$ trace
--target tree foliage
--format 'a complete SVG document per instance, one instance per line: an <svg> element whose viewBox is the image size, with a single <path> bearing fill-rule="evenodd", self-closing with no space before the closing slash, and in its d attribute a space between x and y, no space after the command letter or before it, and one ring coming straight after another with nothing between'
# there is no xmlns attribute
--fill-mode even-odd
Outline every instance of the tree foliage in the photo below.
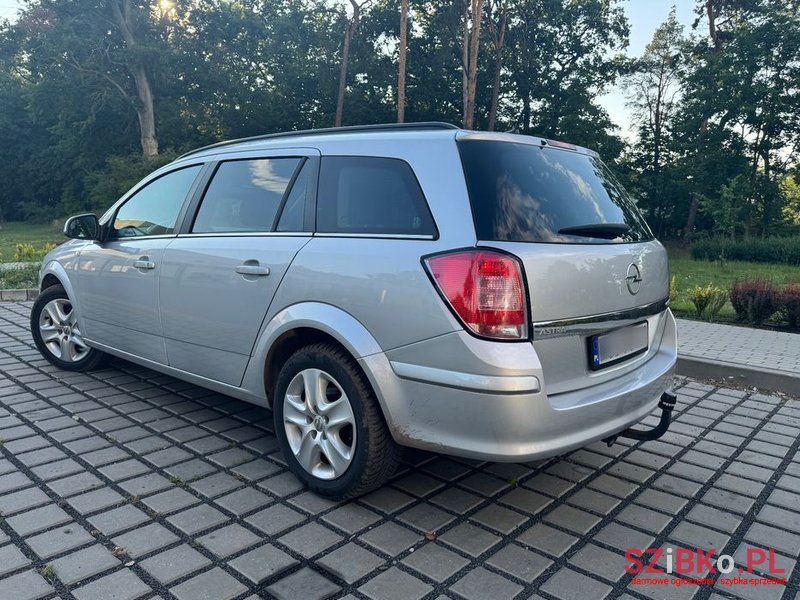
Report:
<svg viewBox="0 0 800 600"><path fill-rule="evenodd" d="M223 139L294 129L377 122L439 120L470 124L477 129L513 130L566 140L596 149L628 183L655 229L664 236L704 230L732 235L756 234L799 225L796 169L800 128L800 21L797 0L697 0L697 23L685 32L673 15L658 29L643 55L632 60L624 55L630 27L619 0L26 0L17 20L0 24L0 199L0 219L50 219L69 211L100 208L110 203L141 175L188 148ZM596 99L621 80L631 102L635 138L625 141Z"/></svg>

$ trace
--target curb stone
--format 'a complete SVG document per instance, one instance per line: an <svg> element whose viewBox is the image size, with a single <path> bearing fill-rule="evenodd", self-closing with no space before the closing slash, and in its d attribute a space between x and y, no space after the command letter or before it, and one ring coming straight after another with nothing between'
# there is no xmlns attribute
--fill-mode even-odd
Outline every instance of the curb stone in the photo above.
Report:
<svg viewBox="0 0 800 600"><path fill-rule="evenodd" d="M676 367L676 373L682 375L702 380L714 380L723 382L727 385L737 385L769 391L780 392L794 396L800 396L800 374L775 371L737 363L728 363L679 354Z"/></svg>
<svg viewBox="0 0 800 600"><path fill-rule="evenodd" d="M0 290L0 301L26 301L35 300L39 294L39 290L36 288L29 288L27 289L14 289Z"/></svg>

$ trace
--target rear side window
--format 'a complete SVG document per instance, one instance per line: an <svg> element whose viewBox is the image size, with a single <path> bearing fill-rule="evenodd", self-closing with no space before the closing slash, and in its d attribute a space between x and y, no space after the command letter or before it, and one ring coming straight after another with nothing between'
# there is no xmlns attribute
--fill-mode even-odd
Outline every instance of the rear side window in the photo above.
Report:
<svg viewBox="0 0 800 600"><path fill-rule="evenodd" d="M320 170L316 228L318 232L356 234L435 235L435 226L421 189L409 165L404 160L374 157L323 157Z"/></svg>
<svg viewBox="0 0 800 600"><path fill-rule="evenodd" d="M302 159L298 158L270 158L230 161L221 163L205 193L192 229L192 233L217 233L262 232L271 231L276 215L293 176Z"/></svg>
<svg viewBox="0 0 800 600"><path fill-rule="evenodd" d="M477 236L479 240L563 243L622 243L650 240L653 236L635 204L599 158L574 151L516 143L480 140L463 140L458 143L473 212Z"/></svg>

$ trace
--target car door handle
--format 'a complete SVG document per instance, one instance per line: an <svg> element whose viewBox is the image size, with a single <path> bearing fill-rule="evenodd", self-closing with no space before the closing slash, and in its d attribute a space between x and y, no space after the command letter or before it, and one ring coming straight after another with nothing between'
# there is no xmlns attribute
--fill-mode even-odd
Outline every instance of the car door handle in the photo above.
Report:
<svg viewBox="0 0 800 600"><path fill-rule="evenodd" d="M148 270L156 268L155 262L149 260L148 257L143 257L133 262L135 268Z"/></svg>
<svg viewBox="0 0 800 600"><path fill-rule="evenodd" d="M238 273L244 275L263 276L267 276L270 274L270 270L268 267L255 264L243 264L236 267L235 270Z"/></svg>

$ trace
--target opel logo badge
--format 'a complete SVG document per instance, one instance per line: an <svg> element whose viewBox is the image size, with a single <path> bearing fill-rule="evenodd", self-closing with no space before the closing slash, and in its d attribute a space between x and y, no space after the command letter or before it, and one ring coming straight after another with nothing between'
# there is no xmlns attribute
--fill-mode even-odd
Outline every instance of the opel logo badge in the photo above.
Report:
<svg viewBox="0 0 800 600"><path fill-rule="evenodd" d="M632 263L628 266L625 280L626 282L628 291L633 295L638 293L641 287L642 279L639 267L634 263Z"/></svg>

